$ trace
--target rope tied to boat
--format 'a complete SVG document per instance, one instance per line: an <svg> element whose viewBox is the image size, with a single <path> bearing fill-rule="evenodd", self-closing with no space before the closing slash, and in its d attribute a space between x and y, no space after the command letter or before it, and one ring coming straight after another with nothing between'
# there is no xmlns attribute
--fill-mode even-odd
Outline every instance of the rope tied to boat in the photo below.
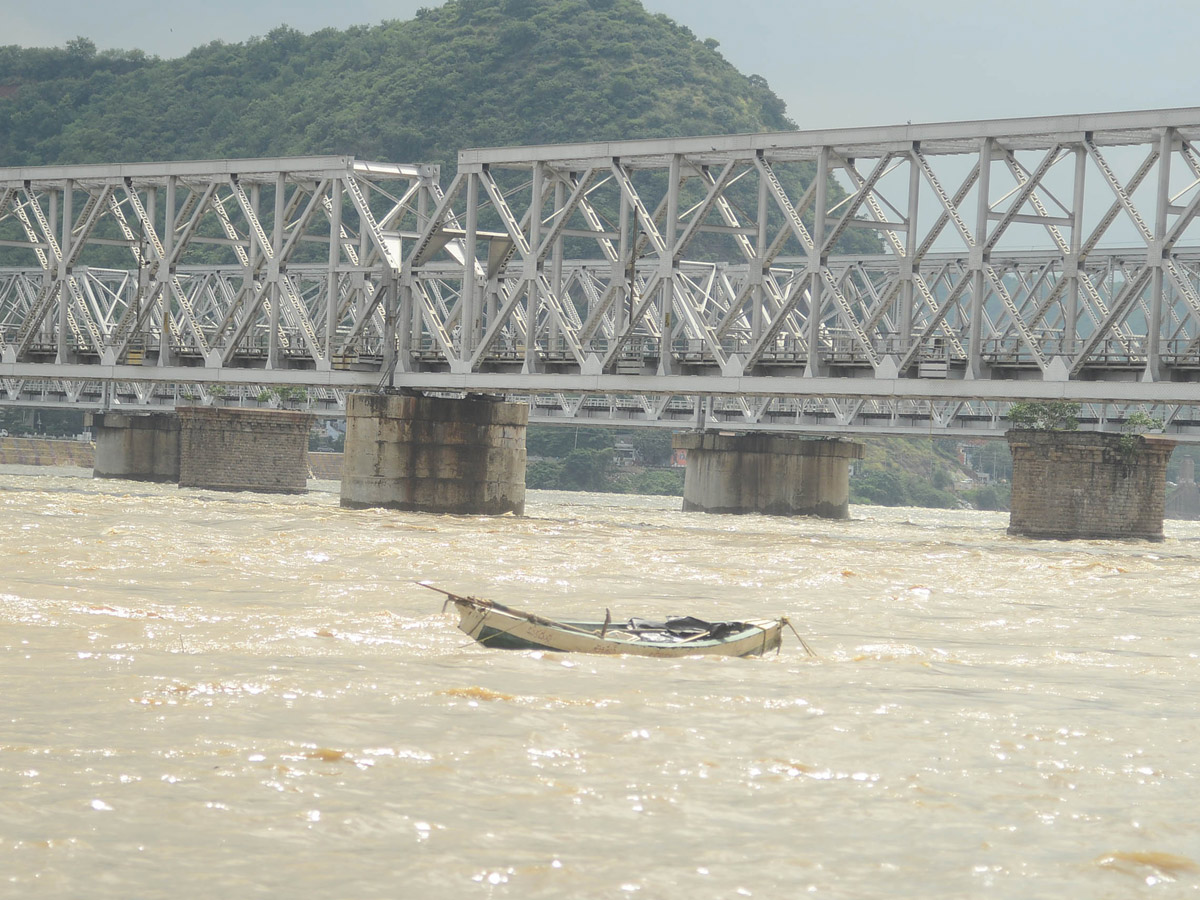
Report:
<svg viewBox="0 0 1200 900"><path fill-rule="evenodd" d="M819 658L817 654L810 647L802 636L798 632L787 617L782 617L781 622L789 628L795 636L809 657Z"/></svg>

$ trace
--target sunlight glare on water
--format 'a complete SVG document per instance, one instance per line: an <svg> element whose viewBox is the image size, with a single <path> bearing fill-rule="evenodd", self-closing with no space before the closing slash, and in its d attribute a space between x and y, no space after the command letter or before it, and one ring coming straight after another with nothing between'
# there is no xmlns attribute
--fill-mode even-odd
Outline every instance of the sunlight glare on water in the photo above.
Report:
<svg viewBox="0 0 1200 900"><path fill-rule="evenodd" d="M1037 542L1006 536L1006 513L853 507L850 521L681 514L678 499L531 491L525 517L457 517L339 508L335 483L301 497L218 493L4 467L0 486L0 896L199 896L414 897L1126 897L1154 888L1200 891L1197 728L1200 703L1200 614L1195 600L1200 524L1167 521L1165 542ZM781 653L760 660L607 658L493 650L471 643L420 580L564 619L691 614L711 619L788 616L819 656L811 659L789 633Z"/></svg>

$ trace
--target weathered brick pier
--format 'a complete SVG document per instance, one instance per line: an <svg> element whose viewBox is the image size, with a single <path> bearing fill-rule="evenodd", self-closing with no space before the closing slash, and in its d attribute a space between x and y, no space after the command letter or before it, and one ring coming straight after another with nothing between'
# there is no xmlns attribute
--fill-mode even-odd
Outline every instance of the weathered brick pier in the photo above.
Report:
<svg viewBox="0 0 1200 900"><path fill-rule="evenodd" d="M1009 533L1042 538L1071 539L1129 539L1162 540L1166 484L1166 466L1176 442L1165 437L1088 432L1014 430L1007 435L1013 462L1012 494Z"/></svg>

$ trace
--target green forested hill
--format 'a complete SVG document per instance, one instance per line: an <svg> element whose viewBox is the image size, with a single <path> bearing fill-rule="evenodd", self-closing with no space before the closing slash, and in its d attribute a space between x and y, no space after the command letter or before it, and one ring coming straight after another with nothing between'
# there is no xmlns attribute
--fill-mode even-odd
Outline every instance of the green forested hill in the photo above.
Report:
<svg viewBox="0 0 1200 900"><path fill-rule="evenodd" d="M89 40L79 38L61 49L0 48L0 166L335 153L390 161L453 164L456 151L467 147L792 129L782 104L761 78L743 75L721 57L714 40L702 41L663 15L650 15L637 0L450 0L441 7L421 10L413 20L304 35L285 26L243 44L213 42L175 60L150 57L136 49L98 53Z"/></svg>

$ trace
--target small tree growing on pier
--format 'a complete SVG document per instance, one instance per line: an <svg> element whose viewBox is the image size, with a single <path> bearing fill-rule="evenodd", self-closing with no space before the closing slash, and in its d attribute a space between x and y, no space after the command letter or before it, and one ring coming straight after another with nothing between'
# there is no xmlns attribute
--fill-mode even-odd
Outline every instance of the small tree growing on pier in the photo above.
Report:
<svg viewBox="0 0 1200 900"><path fill-rule="evenodd" d="M1008 410L1007 417L1014 429L1041 431L1074 431L1078 429L1078 416L1080 412L1080 404L1067 401L1028 401L1013 403Z"/></svg>
<svg viewBox="0 0 1200 900"><path fill-rule="evenodd" d="M1140 439L1143 434L1149 431L1162 431L1164 422L1141 411L1136 411L1128 416L1121 428L1121 434L1118 444L1118 451L1126 465L1132 465L1136 460L1138 451L1142 443Z"/></svg>

